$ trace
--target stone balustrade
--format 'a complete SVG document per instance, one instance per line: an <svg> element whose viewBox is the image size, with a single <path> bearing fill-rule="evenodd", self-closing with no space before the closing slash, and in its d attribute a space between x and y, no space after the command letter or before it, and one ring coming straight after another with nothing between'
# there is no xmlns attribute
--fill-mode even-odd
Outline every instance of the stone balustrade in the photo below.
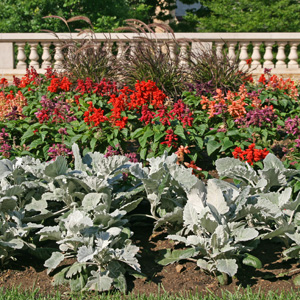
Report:
<svg viewBox="0 0 300 300"><path fill-rule="evenodd" d="M246 60L252 58L251 70L253 75L256 76L263 73L264 68L272 68L272 74L277 74L285 77L300 78L300 73L298 51L298 47L300 44L300 33L175 33L175 37L179 42L179 49L172 46L172 41L174 37L167 33L159 33L155 34L148 34L147 37L155 39L159 42L170 41L171 59L178 58L180 64L187 64L186 58L193 52L197 53L201 44L205 47L215 46L218 54L221 55L225 51L232 62L238 56L240 68L248 68ZM11 79L13 75L20 76L25 75L25 69L32 66L40 73L44 73L46 67L51 66L56 69L61 69L61 63L63 59L63 52L62 50L63 42L71 39L78 40L84 38L75 33L61 33L57 34L58 38L49 33L0 33L0 77L5 77ZM127 51L132 52L138 39L139 35L135 33L95 33L95 40L99 43L106 44L106 48L111 59L119 60L126 59L125 52Z"/></svg>

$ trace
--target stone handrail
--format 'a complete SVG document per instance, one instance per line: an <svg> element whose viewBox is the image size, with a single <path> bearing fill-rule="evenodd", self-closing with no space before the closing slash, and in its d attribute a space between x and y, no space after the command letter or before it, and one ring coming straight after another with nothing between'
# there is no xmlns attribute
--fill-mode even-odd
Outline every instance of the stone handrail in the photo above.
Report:
<svg viewBox="0 0 300 300"><path fill-rule="evenodd" d="M155 34L147 34L148 38L155 39L159 42L167 41L172 42L174 37L179 41L180 49L176 52L174 47L170 47L174 58L178 52L179 63L186 64L186 58L190 55L190 51L197 51L197 47L201 44L210 47L214 44L217 50L220 55L224 49L225 44L228 57L233 60L238 56L240 68L248 67L246 61L247 59L252 58L251 69L254 76L262 74L265 68L271 68L273 74L296 78L300 77L297 48L300 43L300 33L175 33L173 38L172 34L164 33L157 33ZM0 77L5 77L9 79L14 75L24 75L26 68L32 66L40 73L44 73L46 67L51 66L56 69L60 69L60 66L63 59L62 42L72 39L77 41L84 38L76 33L57 33L59 39L52 34L48 33L0 33ZM106 44L109 54L112 58L117 60L124 59L124 55L125 51L132 51L139 35L135 33L96 33L94 37L97 42ZM112 47L113 43L115 48L115 54L112 53ZM39 46L42 50L38 51Z"/></svg>

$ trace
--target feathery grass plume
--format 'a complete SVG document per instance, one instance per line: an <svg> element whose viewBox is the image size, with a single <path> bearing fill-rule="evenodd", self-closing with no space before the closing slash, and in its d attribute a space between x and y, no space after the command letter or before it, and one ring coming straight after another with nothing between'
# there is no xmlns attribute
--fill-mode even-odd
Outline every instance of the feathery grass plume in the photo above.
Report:
<svg viewBox="0 0 300 300"><path fill-rule="evenodd" d="M209 92L220 89L225 93L229 90L236 91L244 82L250 78L249 68L246 66L242 69L240 69L238 55L234 58L230 57L224 48L220 53L214 45L206 43L199 43L197 48L191 51L189 62L190 66L189 73L190 80L197 89L197 84L205 85L205 84L209 85Z"/></svg>
<svg viewBox="0 0 300 300"><path fill-rule="evenodd" d="M160 89L170 98L177 99L180 95L184 87L184 69L178 62L178 58L175 52L179 47L179 43L176 39L173 31L168 25L162 24L152 24L148 25L138 20L131 19L126 20L127 26L116 29L122 31L126 30L137 34L129 52L127 48L127 50L125 59L121 63L120 73L119 73L121 80L131 87L133 87L137 80L142 81L146 81L150 80L155 82ZM154 31L158 28L164 32L161 34ZM159 35L163 35L164 39L158 40Z"/></svg>
<svg viewBox="0 0 300 300"><path fill-rule="evenodd" d="M84 16L79 16L73 17L67 20L58 16L47 16L46 18L57 18L63 21L66 25L70 34L70 39L62 39L54 32L47 30L42 31L53 33L60 41L62 45L63 59L61 63L61 69L68 74L70 80L75 82L78 79L84 79L88 77L92 79L95 82L100 82L104 77L113 81L116 77L115 63L114 64L109 51L110 40L108 36L107 41L100 43L97 39L90 19ZM79 32L77 36L82 36L82 39L73 39L68 23L76 21L85 21L90 27L86 29L75 29Z"/></svg>

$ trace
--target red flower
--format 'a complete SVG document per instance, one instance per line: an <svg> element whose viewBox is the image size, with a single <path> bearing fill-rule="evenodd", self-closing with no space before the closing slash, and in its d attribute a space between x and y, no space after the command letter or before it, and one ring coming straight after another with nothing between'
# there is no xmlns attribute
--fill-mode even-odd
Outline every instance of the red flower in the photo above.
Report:
<svg viewBox="0 0 300 300"><path fill-rule="evenodd" d="M266 79L264 74L262 74L259 79L258 82L259 82L265 85L266 83Z"/></svg>
<svg viewBox="0 0 300 300"><path fill-rule="evenodd" d="M265 148L263 150L254 148L256 147L254 143L250 145L249 145L247 149L246 150L242 150L240 147L236 147L232 153L234 157L234 158L239 159L243 161L245 160L251 165L253 165L253 163L259 161L263 159L268 155L269 151Z"/></svg>
<svg viewBox="0 0 300 300"><path fill-rule="evenodd" d="M250 59L246 59L246 63L247 65L251 65L252 61L252 58L248 58Z"/></svg>
<svg viewBox="0 0 300 300"><path fill-rule="evenodd" d="M165 141L160 143L163 144L167 144L168 147L176 147L177 145L178 144L174 141L178 141L178 139L177 135L175 135L173 130L171 129L170 129L166 131L167 135L165 137Z"/></svg>

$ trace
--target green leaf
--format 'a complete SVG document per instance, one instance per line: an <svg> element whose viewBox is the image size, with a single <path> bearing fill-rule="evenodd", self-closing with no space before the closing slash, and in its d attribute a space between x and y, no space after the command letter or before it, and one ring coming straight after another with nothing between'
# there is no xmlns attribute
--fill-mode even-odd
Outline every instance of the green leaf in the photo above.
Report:
<svg viewBox="0 0 300 300"><path fill-rule="evenodd" d="M25 143L27 139L33 136L34 135L34 131L33 133L34 130L31 125L27 130L22 136L21 139L21 143Z"/></svg>
<svg viewBox="0 0 300 300"><path fill-rule="evenodd" d="M30 149L31 150L36 148L40 145L44 143L41 139L36 139L38 140L35 140L29 145Z"/></svg>
<svg viewBox="0 0 300 300"><path fill-rule="evenodd" d="M208 140L207 147L207 153L209 156L215 152L215 151L221 147L221 144L218 142L214 140L210 140L209 142Z"/></svg>
<svg viewBox="0 0 300 300"><path fill-rule="evenodd" d="M140 152L140 155L141 159L144 159L142 160L146 159L147 152L147 148L143 148Z"/></svg>
<svg viewBox="0 0 300 300"><path fill-rule="evenodd" d="M91 151L93 152L95 148L96 142L97 144L97 139L94 137L93 137L90 142Z"/></svg>
<svg viewBox="0 0 300 300"><path fill-rule="evenodd" d="M178 135L180 137L185 140L186 140L186 138L183 127L181 125L177 125L175 129L174 134Z"/></svg>
<svg viewBox="0 0 300 300"><path fill-rule="evenodd" d="M139 137L143 134L144 128L140 128L136 129L131 135L131 138L134 139Z"/></svg>
<svg viewBox="0 0 300 300"><path fill-rule="evenodd" d="M222 141L222 147L220 151L224 151L233 146L234 146L233 142L227 137L225 137Z"/></svg>
<svg viewBox="0 0 300 300"><path fill-rule="evenodd" d="M262 264L260 260L256 257L252 255L248 254L250 253L245 253L244 256L245 256L243 260L242 261L243 264L249 266L253 267L257 269L261 269L262 268Z"/></svg>
<svg viewBox="0 0 300 300"><path fill-rule="evenodd" d="M296 276L293 280L293 281L296 286L300 286L300 275Z"/></svg>
<svg viewBox="0 0 300 300"><path fill-rule="evenodd" d="M75 144L80 138L81 140L82 134L76 134L78 135L73 136L70 141L71 144Z"/></svg>
<svg viewBox="0 0 300 300"><path fill-rule="evenodd" d="M146 145L148 137L152 136L153 134L154 136L154 133L150 127L148 127L145 132L143 136L138 139L141 146L143 149Z"/></svg>

